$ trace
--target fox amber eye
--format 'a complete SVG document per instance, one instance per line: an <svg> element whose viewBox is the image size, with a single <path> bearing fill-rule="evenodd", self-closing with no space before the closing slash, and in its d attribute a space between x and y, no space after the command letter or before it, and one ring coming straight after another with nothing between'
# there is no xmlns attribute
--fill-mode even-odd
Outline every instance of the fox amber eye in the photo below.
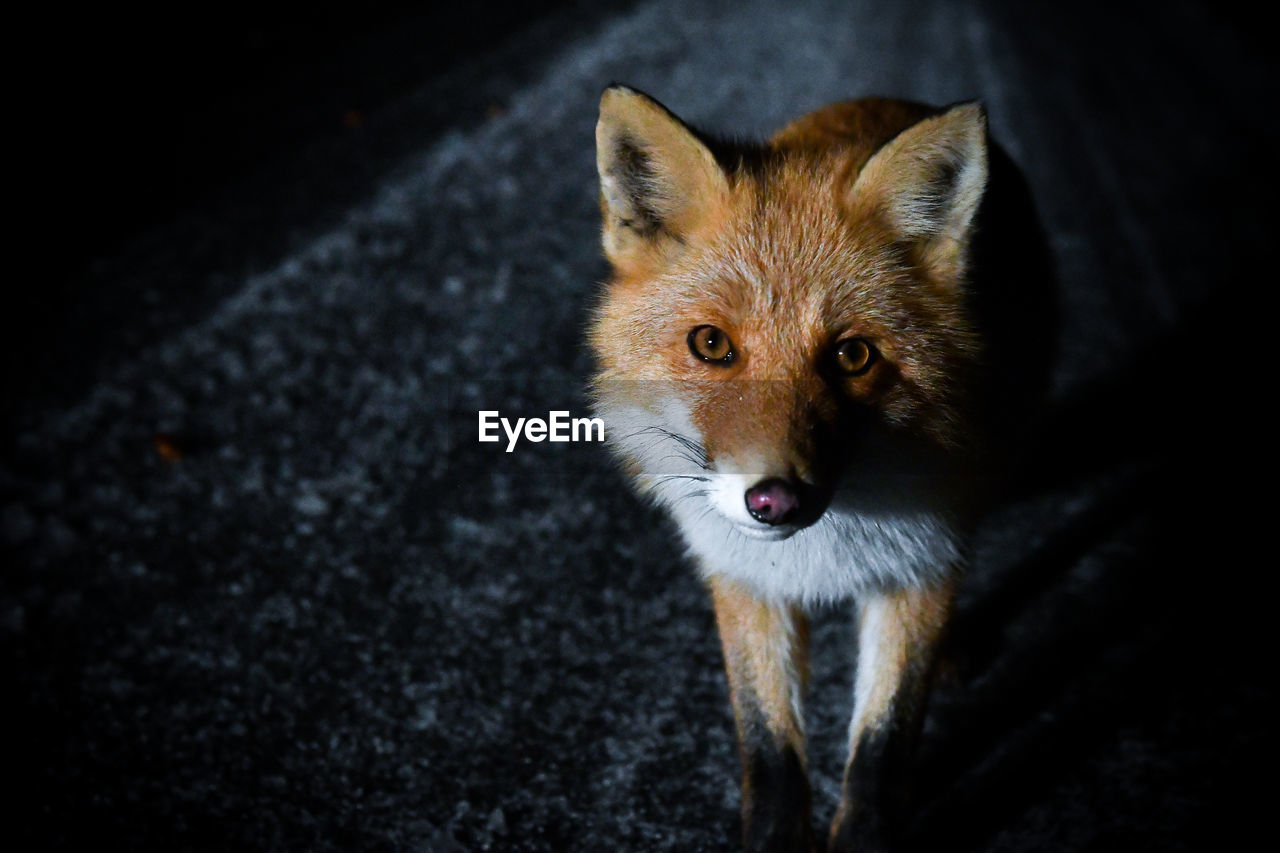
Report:
<svg viewBox="0 0 1280 853"><path fill-rule="evenodd" d="M692 353L702 360L726 366L734 361L736 354L728 335L722 330L714 326L708 325L702 325L691 330L687 339L688 345Z"/></svg>
<svg viewBox="0 0 1280 853"><path fill-rule="evenodd" d="M840 342L835 349L834 358L836 369L845 376L859 376L865 373L874 362L876 355L874 348L862 338L850 338Z"/></svg>

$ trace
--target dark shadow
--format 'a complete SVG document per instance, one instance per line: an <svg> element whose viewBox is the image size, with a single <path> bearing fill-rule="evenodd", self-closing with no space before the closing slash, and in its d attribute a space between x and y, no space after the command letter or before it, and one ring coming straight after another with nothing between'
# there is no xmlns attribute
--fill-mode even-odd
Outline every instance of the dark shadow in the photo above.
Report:
<svg viewBox="0 0 1280 853"><path fill-rule="evenodd" d="M1188 401L1187 389L1224 388L1217 366L1204 359L1181 371L1168 371L1170 353L1196 352L1200 338L1185 328L1156 338L1131 363L1055 409L1031 446L1023 486L1026 495L1074 487L1084 490L1086 507L1040 538L956 615L949 652L967 664L959 711L940 723L944 734L919 761L920 816L912 840L914 850L979 849L1026 808L1052 795L1077 766L1102 762L1122 730L1148 733L1163 747L1187 751L1174 779L1153 779L1192 793L1177 814L1137 814L1118 803L1115 821L1097 837L1155 849L1212 820L1228 802L1237 811L1249 800L1247 775L1212 778L1213 759L1196 755L1206 734L1222 738L1218 746L1258 761L1250 739L1261 729L1252 698L1257 694L1264 603L1218 575L1248 571L1224 533L1239 523L1226 447L1241 447L1242 435ZM1228 315L1222 300L1190 313L1210 325ZM1253 724L1214 733L1214 721L1225 717ZM1073 833L1087 844L1093 830L1079 829Z"/></svg>
<svg viewBox="0 0 1280 853"><path fill-rule="evenodd" d="M1025 176L997 141L990 149L988 188L977 218L977 229L971 248L971 307L983 335L982 391L987 430L991 437L988 457L1005 470L996 472L1006 477L1019 468L1018 458L1026 448L1025 440L1042 416L1056 357L1054 344L1060 322L1057 301L1058 286L1056 273L1046 234Z"/></svg>

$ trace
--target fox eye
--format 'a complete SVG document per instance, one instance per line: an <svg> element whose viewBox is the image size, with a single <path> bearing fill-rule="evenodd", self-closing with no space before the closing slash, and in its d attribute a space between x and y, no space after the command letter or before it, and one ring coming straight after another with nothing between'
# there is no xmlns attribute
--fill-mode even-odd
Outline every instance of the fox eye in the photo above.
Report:
<svg viewBox="0 0 1280 853"><path fill-rule="evenodd" d="M835 366L839 373L845 376L855 377L865 374L875 361L877 353L870 343L861 338L848 338L838 343L834 353L834 360Z"/></svg>
<svg viewBox="0 0 1280 853"><path fill-rule="evenodd" d="M689 348L693 354L702 360L724 366L731 364L736 359L736 353L728 336L723 330L711 325L701 325L690 331L687 340Z"/></svg>

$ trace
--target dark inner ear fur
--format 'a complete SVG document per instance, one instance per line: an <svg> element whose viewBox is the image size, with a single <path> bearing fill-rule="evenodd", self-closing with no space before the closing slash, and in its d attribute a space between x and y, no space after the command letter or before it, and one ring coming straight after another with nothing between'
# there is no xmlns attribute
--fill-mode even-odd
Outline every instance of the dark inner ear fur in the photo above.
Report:
<svg viewBox="0 0 1280 853"><path fill-rule="evenodd" d="M633 230L642 236L650 237L663 227L662 217L653 202L658 190L654 167L650 157L629 135L621 134L615 140L610 173L618 182L619 188L626 199L630 210L630 216L619 216L620 224Z"/></svg>
<svg viewBox="0 0 1280 853"><path fill-rule="evenodd" d="M956 161L945 159L934 163L934 173L928 181L928 187L922 196L923 204L927 210L927 218L934 222L941 223L955 202L955 194L958 188L957 184L960 172L960 166Z"/></svg>
<svg viewBox="0 0 1280 853"><path fill-rule="evenodd" d="M987 173L985 114L977 104L963 104L921 121L900 133L871 157L856 180L847 202L854 215L879 217L913 245L919 264L941 283L960 284L964 278L973 220L986 188Z"/></svg>
<svg viewBox="0 0 1280 853"><path fill-rule="evenodd" d="M696 230L716 218L729 190L726 176L701 138L659 103L640 93L623 87L612 87L603 93L596 137L604 222L602 241L606 256L619 269L638 270L679 249Z"/></svg>

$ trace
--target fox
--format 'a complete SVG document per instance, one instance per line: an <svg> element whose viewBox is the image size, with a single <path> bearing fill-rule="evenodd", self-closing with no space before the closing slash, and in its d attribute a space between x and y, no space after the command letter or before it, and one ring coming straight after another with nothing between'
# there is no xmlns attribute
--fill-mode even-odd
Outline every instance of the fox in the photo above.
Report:
<svg viewBox="0 0 1280 853"><path fill-rule="evenodd" d="M986 111L978 101L939 107L874 96L831 104L790 122L761 144L696 131L651 96L619 83L603 90L595 133L603 253L612 269L589 320L588 339L597 364L591 385L594 411L607 423L608 442L638 492L668 512L709 594L719 634L742 767L742 846L753 851L815 850L802 703L809 669L808 615L818 605L855 602L857 642L852 708L840 802L825 841L829 851L894 849L908 818L909 769L974 526L992 494L993 395L976 287L983 272L974 260L991 243L982 213L993 162L1006 156L989 144Z"/></svg>

